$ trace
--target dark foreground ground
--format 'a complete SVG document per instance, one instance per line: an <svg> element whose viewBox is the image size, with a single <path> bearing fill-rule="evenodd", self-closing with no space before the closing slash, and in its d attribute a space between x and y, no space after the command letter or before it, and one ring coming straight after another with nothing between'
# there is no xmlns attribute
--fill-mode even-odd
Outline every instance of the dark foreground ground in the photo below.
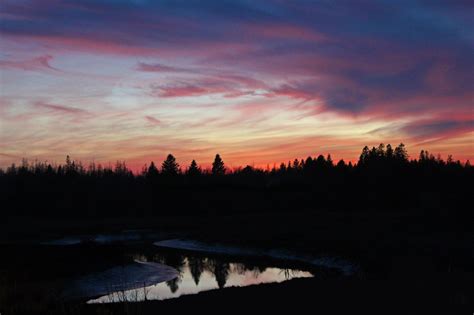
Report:
<svg viewBox="0 0 474 315"><path fill-rule="evenodd" d="M80 312L95 314L157 314L161 312L172 312L179 314L191 311L201 313L222 314L238 312L243 313L258 313L269 314L273 313L320 314L450 314L471 314L473 305L468 302L469 297L464 293L473 285L465 280L458 282L439 278L430 280L412 279L385 281L338 280L324 281L313 279L297 279L279 284L272 284L241 288L231 288L205 292L195 295L160 302L152 301L140 304L106 305L85 306Z"/></svg>
<svg viewBox="0 0 474 315"><path fill-rule="evenodd" d="M171 217L132 219L58 221L50 220L12 219L2 225L2 256L0 267L3 284L0 293L0 311L4 314L159 314L166 311L182 314L186 311L223 314L233 311L253 312L259 309L264 313L288 310L300 313L321 313L434 314L471 314L474 310L474 240L471 221L413 211L376 213L370 212L345 213L321 210L316 213L289 213L200 217ZM360 270L354 275L331 280L311 279L297 279L282 283L242 288L228 288L165 301L99 305L86 305L82 302L37 302L35 307L30 299L34 292L48 290L48 279L64 277L87 271L87 266L104 268L117 262L108 260L121 250L117 244L99 248L89 245L59 253L54 249L47 249L34 243L42 239L89 233L117 232L126 229L145 229L159 230L164 238L183 237L211 242L266 248L283 248L302 254L331 255L347 259L357 264Z"/></svg>

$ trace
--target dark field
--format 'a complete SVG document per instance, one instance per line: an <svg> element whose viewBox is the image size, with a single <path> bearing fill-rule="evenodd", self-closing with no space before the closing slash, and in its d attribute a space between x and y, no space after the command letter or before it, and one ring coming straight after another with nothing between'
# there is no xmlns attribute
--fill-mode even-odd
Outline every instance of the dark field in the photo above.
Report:
<svg viewBox="0 0 474 315"><path fill-rule="evenodd" d="M246 309L251 305L276 310L296 304L302 307L316 304L335 311L366 310L389 312L398 310L404 313L452 313L473 308L474 259L472 249L473 234L469 234L469 222L457 222L458 229L453 228L454 223L441 217L428 223L424 217L389 214L379 214L377 219L380 224L373 226L374 214L343 215L321 212L319 216L301 214L297 216L281 214L226 217L201 219L185 217L173 218L158 218L154 220L113 220L108 224L74 222L66 229L67 222L58 222L55 230L48 221L49 237L65 235L67 230L73 234L120 231L123 227L146 228L161 231L163 238L184 237L222 243L256 246L262 248L286 248L298 253L333 255L346 258L359 266L359 272L349 277L335 277L328 279L297 279L278 284L269 284L252 287L211 291L172 300L100 305L86 305L82 302L61 301L60 292L49 292L45 295L52 282L123 263L124 245L119 243L107 245L88 244L57 247L31 244L41 238L45 228L40 221L29 229L29 238L2 245L2 297L5 313L54 314L106 314L110 313L139 314L151 314L160 310L178 311L209 305L233 305L232 309Z"/></svg>

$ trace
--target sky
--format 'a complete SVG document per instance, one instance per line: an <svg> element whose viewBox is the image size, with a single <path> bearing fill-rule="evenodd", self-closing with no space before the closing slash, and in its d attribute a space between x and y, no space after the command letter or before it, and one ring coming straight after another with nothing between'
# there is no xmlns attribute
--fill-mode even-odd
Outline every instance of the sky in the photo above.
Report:
<svg viewBox="0 0 474 315"><path fill-rule="evenodd" d="M106 163L124 159L132 169L138 169L152 160L159 164L171 152L184 168L193 159L206 168L218 152L228 167L251 165L264 167L299 158L331 153L334 160L356 161L363 146L405 143L412 158L416 158L421 148L445 158L450 154L463 161L474 158L474 1L403 1L328 1L264 1L242 0L231 1L63 0L1 0L0 5L0 168L23 159L62 163L68 153L75 160Z"/></svg>

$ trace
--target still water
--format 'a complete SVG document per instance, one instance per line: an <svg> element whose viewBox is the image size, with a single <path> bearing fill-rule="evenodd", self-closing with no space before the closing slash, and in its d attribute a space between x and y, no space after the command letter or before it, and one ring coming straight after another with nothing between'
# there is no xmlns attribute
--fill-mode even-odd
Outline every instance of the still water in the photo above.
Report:
<svg viewBox="0 0 474 315"><path fill-rule="evenodd" d="M261 263L255 264L240 261L227 257L212 257L196 256L188 252L178 252L157 253L146 256L138 253L133 256L133 260L152 262L172 267L177 270L177 277L171 280L150 285L144 284L139 288L110 292L106 295L90 300L86 303L111 303L127 301L161 300L175 298L184 295L197 293L214 289L222 289L228 287L241 287L259 284L285 281L297 278L313 277L312 272L296 269L291 269L276 266L272 263Z"/></svg>

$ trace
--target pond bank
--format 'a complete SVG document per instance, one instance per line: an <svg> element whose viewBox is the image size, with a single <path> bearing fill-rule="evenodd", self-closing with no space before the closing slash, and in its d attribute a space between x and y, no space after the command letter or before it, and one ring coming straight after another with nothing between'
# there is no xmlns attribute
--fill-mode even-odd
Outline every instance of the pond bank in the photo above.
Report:
<svg viewBox="0 0 474 315"><path fill-rule="evenodd" d="M325 256L318 257L304 256L288 250L278 249L266 249L246 248L221 244L210 244L194 240L174 239L155 242L153 244L158 247L162 247L185 250L209 253L228 255L266 257L283 260L293 261L297 261L310 264L318 267L336 269L340 271L346 276L353 275L358 269L355 264L341 258Z"/></svg>

